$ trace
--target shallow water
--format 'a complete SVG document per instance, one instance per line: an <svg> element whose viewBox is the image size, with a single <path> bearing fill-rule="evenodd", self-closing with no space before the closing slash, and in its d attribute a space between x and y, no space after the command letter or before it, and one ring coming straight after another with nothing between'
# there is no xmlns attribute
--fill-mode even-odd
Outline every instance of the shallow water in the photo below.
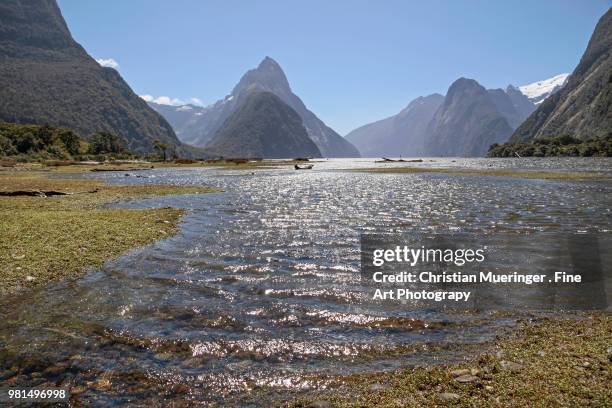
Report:
<svg viewBox="0 0 612 408"><path fill-rule="evenodd" d="M118 183L161 183L214 186L225 190L221 193L158 198L117 204L129 208L175 206L189 209L176 236L133 251L74 282L65 282L0 301L0 344L4 352L0 380L11 377L20 384L85 385L82 397L99 406L138 400L159 402L186 399L217 402L230 397L235 404L247 405L282 396L285 390L322 388L333 375L394 369L412 365L442 362L461 358L471 349L465 345L484 343L513 325L514 319L487 312L461 313L410 310L401 305L371 301L364 293L359 274L359 232L380 231L474 232L482 235L511 230L537 237L564 232L611 233L611 183L602 181L576 183L499 177L459 177L440 174L372 174L343 171L351 167L394 166L363 159L318 161L312 171L295 171L291 168L249 171L204 168L158 169L146 172L146 178L120 173L104 173L91 176ZM443 167L553 169L565 171L612 171L610 159L437 159L409 165ZM103 372L111 384L98 382ZM13 366L21 368L21 375L11 371Z"/></svg>

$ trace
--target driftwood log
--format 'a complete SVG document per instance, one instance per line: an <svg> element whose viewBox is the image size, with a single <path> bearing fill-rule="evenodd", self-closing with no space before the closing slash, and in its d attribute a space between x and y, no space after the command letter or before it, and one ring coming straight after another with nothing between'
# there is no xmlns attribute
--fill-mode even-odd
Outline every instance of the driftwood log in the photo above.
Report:
<svg viewBox="0 0 612 408"><path fill-rule="evenodd" d="M421 159L406 160L404 159L394 159L384 158L383 156L382 160L378 160L374 162L376 163L395 162L423 162L423 160Z"/></svg>
<svg viewBox="0 0 612 408"><path fill-rule="evenodd" d="M129 171L136 171L149 170L155 168L152 166L150 167L146 167L126 168L94 168L89 171L96 172L108 172Z"/></svg>
<svg viewBox="0 0 612 408"><path fill-rule="evenodd" d="M4 191L0 191L0 196L7 196L11 197L20 196L35 196L39 197L58 196L62 196L80 194L84 194L95 193L99 191L99 189L93 189L95 190L76 192L68 192L52 190L20 190Z"/></svg>

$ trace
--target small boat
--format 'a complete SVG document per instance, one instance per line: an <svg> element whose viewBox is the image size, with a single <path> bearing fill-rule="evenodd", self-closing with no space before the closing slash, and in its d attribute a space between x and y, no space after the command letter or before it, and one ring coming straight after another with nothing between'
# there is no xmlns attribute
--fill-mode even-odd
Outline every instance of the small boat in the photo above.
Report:
<svg viewBox="0 0 612 408"><path fill-rule="evenodd" d="M313 164L302 166L300 166L296 164L294 166L295 170L303 170L312 169L314 165Z"/></svg>

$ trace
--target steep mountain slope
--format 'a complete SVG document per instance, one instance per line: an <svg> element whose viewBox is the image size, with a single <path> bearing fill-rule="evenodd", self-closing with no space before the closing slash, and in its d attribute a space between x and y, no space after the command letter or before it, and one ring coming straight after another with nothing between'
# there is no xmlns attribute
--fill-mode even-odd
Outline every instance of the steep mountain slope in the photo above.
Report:
<svg viewBox="0 0 612 408"><path fill-rule="evenodd" d="M505 142L512 132L512 129L508 122L499 112L488 91L472 79L460 78L450 86L444 101L430 122L427 130L426 153L433 156L483 156L491 144Z"/></svg>
<svg viewBox="0 0 612 408"><path fill-rule="evenodd" d="M359 153L356 148L317 118L292 91L285 75L278 63L267 56L257 68L249 71L245 74L227 97L203 109L201 115L194 121L181 129L180 133L182 141L199 146L206 146L230 114L240 107L252 92L263 91L272 92L299 114L310 137L317 145L324 157L359 157Z"/></svg>
<svg viewBox="0 0 612 408"><path fill-rule="evenodd" d="M595 137L604 136L612 132L612 7L600 19L593 33L586 49L578 65L570 76L565 86L558 92L545 100L538 108L512 135L511 142L519 142L542 137L568 134L583 140Z"/></svg>
<svg viewBox="0 0 612 408"><path fill-rule="evenodd" d="M73 129L84 137L96 131L106 131L123 136L128 141L130 150L141 152L151 151L154 139L176 146L181 145L169 124L136 95L114 69L101 67L72 37L55 0L1 0L0 5L0 120L18 123L47 124Z"/></svg>
<svg viewBox="0 0 612 408"><path fill-rule="evenodd" d="M508 96L509 97L514 108L520 118L520 123L517 124L517 127L523 121L536 109L536 105L524 94L517 88L511 85L508 85L505 91Z"/></svg>
<svg viewBox="0 0 612 408"><path fill-rule="evenodd" d="M513 92L513 88L509 87L511 95L508 92L501 89L492 89L488 90L489 95L493 101L498 111L508 122L512 129L516 129L528 116L535 109L535 105L529 101L527 97L517 92Z"/></svg>
<svg viewBox="0 0 612 408"><path fill-rule="evenodd" d="M429 123L436 111L443 102L444 96L437 94L433 94L425 97L419 97L410 102L408 106L396 115L363 126L352 131L345 138L355 145L364 157L373 157L388 156L395 157L400 155L407 156L416 156L424 154L425 148L426 130Z"/></svg>
<svg viewBox="0 0 612 408"><path fill-rule="evenodd" d="M569 76L568 72L547 79L524 85L519 87L520 92L536 105L538 105L544 101L547 97L555 93L565 85Z"/></svg>
<svg viewBox="0 0 612 408"><path fill-rule="evenodd" d="M230 114L209 144L207 150L214 155L235 158L259 157L264 158L321 157L321 153L306 131L298 114L277 96L270 92L250 92L243 104Z"/></svg>

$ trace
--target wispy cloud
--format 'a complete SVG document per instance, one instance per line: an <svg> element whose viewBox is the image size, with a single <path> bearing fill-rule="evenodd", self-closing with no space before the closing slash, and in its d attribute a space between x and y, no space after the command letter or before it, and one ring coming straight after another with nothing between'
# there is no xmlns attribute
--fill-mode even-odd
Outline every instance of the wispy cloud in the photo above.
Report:
<svg viewBox="0 0 612 408"><path fill-rule="evenodd" d="M112 58L106 58L108 59L100 58L95 60L102 66L105 67L110 67L116 69L120 66L119 65L117 61Z"/></svg>
<svg viewBox="0 0 612 408"><path fill-rule="evenodd" d="M179 106L182 105L191 104L199 106L205 106L202 100L198 98L194 97L184 100L179 98L175 98L167 96L161 96L155 97L151 95L146 94L144 95L140 95L141 98L148 102L152 102L163 105Z"/></svg>
<svg viewBox="0 0 612 408"><path fill-rule="evenodd" d="M204 102L199 98L195 97L193 97L189 100L191 104L199 106L204 106Z"/></svg>

